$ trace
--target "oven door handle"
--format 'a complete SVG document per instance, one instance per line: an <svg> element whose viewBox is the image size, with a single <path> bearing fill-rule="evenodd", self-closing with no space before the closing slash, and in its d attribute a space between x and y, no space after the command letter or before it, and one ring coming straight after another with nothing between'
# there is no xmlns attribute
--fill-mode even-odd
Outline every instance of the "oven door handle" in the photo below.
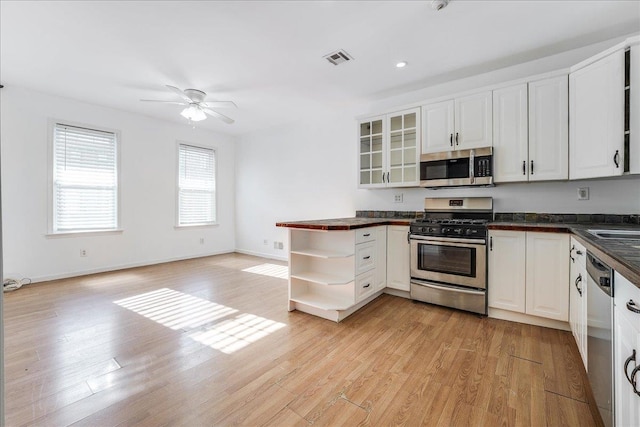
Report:
<svg viewBox="0 0 640 427"><path fill-rule="evenodd" d="M431 283L421 281L419 280L413 279L410 281L418 285L438 290L451 291L465 294L476 295L481 295L485 294L485 290L481 290L461 289L460 287L448 286L442 286Z"/></svg>
<svg viewBox="0 0 640 427"><path fill-rule="evenodd" d="M438 243L462 243L471 244L477 246L486 246L486 239L476 239L454 238L448 238L432 237L413 234L410 234L409 238L416 241Z"/></svg>

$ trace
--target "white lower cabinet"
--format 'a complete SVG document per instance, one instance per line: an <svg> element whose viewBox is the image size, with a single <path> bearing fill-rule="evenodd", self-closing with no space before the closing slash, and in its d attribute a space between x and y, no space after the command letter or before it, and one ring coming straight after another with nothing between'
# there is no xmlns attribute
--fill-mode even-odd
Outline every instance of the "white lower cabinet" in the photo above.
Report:
<svg viewBox="0 0 640 427"><path fill-rule="evenodd" d="M640 289L623 276L616 272L614 276L614 343L615 347L614 356L615 421L616 427L640 426L640 312Z"/></svg>
<svg viewBox="0 0 640 427"><path fill-rule="evenodd" d="M410 245L408 240L409 226L387 226L387 252L389 261L387 263L387 287L409 292L410 290Z"/></svg>
<svg viewBox="0 0 640 427"><path fill-rule="evenodd" d="M569 267L566 256L569 250L569 234L512 231L504 230L489 230L489 274L488 295L489 307L512 311L562 321L568 321L569 307L569 291L568 287Z"/></svg>
<svg viewBox="0 0 640 427"><path fill-rule="evenodd" d="M356 310L372 295L384 288L386 277L386 225L346 231L330 231L303 229L290 229L289 288L289 311L298 310L335 321L340 321Z"/></svg>
<svg viewBox="0 0 640 427"><path fill-rule="evenodd" d="M571 237L570 261L569 302L569 323L584 365L586 370L587 364L587 283L586 258L586 249L575 238Z"/></svg>
<svg viewBox="0 0 640 427"><path fill-rule="evenodd" d="M376 291L382 290L386 287L387 281L387 226L379 226L374 228L376 231L376 248L377 262L375 270L375 285Z"/></svg>

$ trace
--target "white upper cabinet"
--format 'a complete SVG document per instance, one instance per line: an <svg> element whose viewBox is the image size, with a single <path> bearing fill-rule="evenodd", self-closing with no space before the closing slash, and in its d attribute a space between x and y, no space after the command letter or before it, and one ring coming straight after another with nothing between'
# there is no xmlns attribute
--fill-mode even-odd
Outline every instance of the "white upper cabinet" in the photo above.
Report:
<svg viewBox="0 0 640 427"><path fill-rule="evenodd" d="M453 150L454 144L453 138L455 133L454 124L454 102L450 100L429 105L422 107L423 114L424 132L422 149L422 153L439 152Z"/></svg>
<svg viewBox="0 0 640 427"><path fill-rule="evenodd" d="M513 86L493 91L493 116L494 182L513 182L559 180L568 179L568 81L565 75Z"/></svg>
<svg viewBox="0 0 640 427"><path fill-rule="evenodd" d="M569 96L568 79L566 75L527 83L528 91L529 121L528 125L529 141L528 149L529 161L529 181L558 180L566 180L569 176L569 144L568 139L569 117Z"/></svg>
<svg viewBox="0 0 640 427"><path fill-rule="evenodd" d="M502 89L493 91L493 115L494 119L493 128L494 182L501 182L528 181L529 164L528 160L527 87L526 83Z"/></svg>
<svg viewBox="0 0 640 427"><path fill-rule="evenodd" d="M624 86L625 81L624 70L625 51L620 49L570 74L570 179L579 179L622 175L624 167Z"/></svg>
<svg viewBox="0 0 640 427"><path fill-rule="evenodd" d="M428 153L485 147L491 146L493 137L492 118L492 99L491 90L480 93L423 106L423 133L422 154Z"/></svg>
<svg viewBox="0 0 640 427"><path fill-rule="evenodd" d="M418 186L418 173L420 125L420 108L415 108L395 113L374 117L359 123L359 188L367 188Z"/></svg>

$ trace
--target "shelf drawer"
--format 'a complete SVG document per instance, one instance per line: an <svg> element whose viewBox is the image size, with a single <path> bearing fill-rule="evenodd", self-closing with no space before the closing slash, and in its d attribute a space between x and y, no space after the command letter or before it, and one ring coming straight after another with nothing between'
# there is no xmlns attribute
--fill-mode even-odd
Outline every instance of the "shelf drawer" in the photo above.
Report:
<svg viewBox="0 0 640 427"><path fill-rule="evenodd" d="M356 289L356 303L366 298L375 292L375 282L374 273L375 272L371 271L357 276L355 283Z"/></svg>
<svg viewBox="0 0 640 427"><path fill-rule="evenodd" d="M356 244L358 244L373 241L375 240L376 234L375 229L370 227L370 228L355 229L355 233L356 235L355 240Z"/></svg>
<svg viewBox="0 0 640 427"><path fill-rule="evenodd" d="M356 268L355 274L357 275L371 270L375 267L375 259L376 253L375 246L375 242L370 242L357 245L355 254L356 258L355 262Z"/></svg>

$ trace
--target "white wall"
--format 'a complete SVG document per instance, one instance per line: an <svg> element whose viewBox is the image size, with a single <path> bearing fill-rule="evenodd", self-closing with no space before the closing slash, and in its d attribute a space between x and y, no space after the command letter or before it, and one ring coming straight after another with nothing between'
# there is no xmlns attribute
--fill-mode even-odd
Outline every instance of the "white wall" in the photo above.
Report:
<svg viewBox="0 0 640 427"><path fill-rule="evenodd" d="M308 122L241 137L237 147L236 182L237 191L236 204L236 247L240 251L280 258L285 258L287 229L276 228L274 223L281 221L354 216L356 210L423 210L424 197L473 196L494 196L495 212L603 213L624 214L640 213L640 177L579 181L518 184L501 184L492 188L477 188L430 190L417 188L378 190L358 190L356 181L357 155L357 129L355 117L359 115L384 113L417 105L429 99L565 68L615 44L620 38L565 53L481 75L409 92L350 108L343 108L326 117L310 117ZM577 201L577 187L590 187L590 201ZM285 250L273 250L273 239L285 242ZM403 193L404 203L393 203L393 194ZM268 245L263 244L263 239L268 239Z"/></svg>
<svg viewBox="0 0 640 427"><path fill-rule="evenodd" d="M247 136L236 146L236 248L242 252L277 258L286 258L287 230L275 226L276 221L345 217L353 216L355 209L353 190L356 182L355 123L351 115L345 120L342 112L322 117L315 117L308 122ZM284 250L273 249L273 241L285 242Z"/></svg>
<svg viewBox="0 0 640 427"><path fill-rule="evenodd" d="M6 85L2 92L1 107L3 239L4 249L4 277L29 277L37 281L85 273L233 251L235 246L235 200L235 143L231 137L177 123L169 123L143 116L48 95ZM121 134L120 181L120 209L122 234L53 237L47 236L48 218L48 122L50 118L120 130ZM217 148L218 210L218 226L175 230L175 208L177 139ZM79 257L81 247L87 250L88 257ZM202 236L205 240L204 244L199 243Z"/></svg>

